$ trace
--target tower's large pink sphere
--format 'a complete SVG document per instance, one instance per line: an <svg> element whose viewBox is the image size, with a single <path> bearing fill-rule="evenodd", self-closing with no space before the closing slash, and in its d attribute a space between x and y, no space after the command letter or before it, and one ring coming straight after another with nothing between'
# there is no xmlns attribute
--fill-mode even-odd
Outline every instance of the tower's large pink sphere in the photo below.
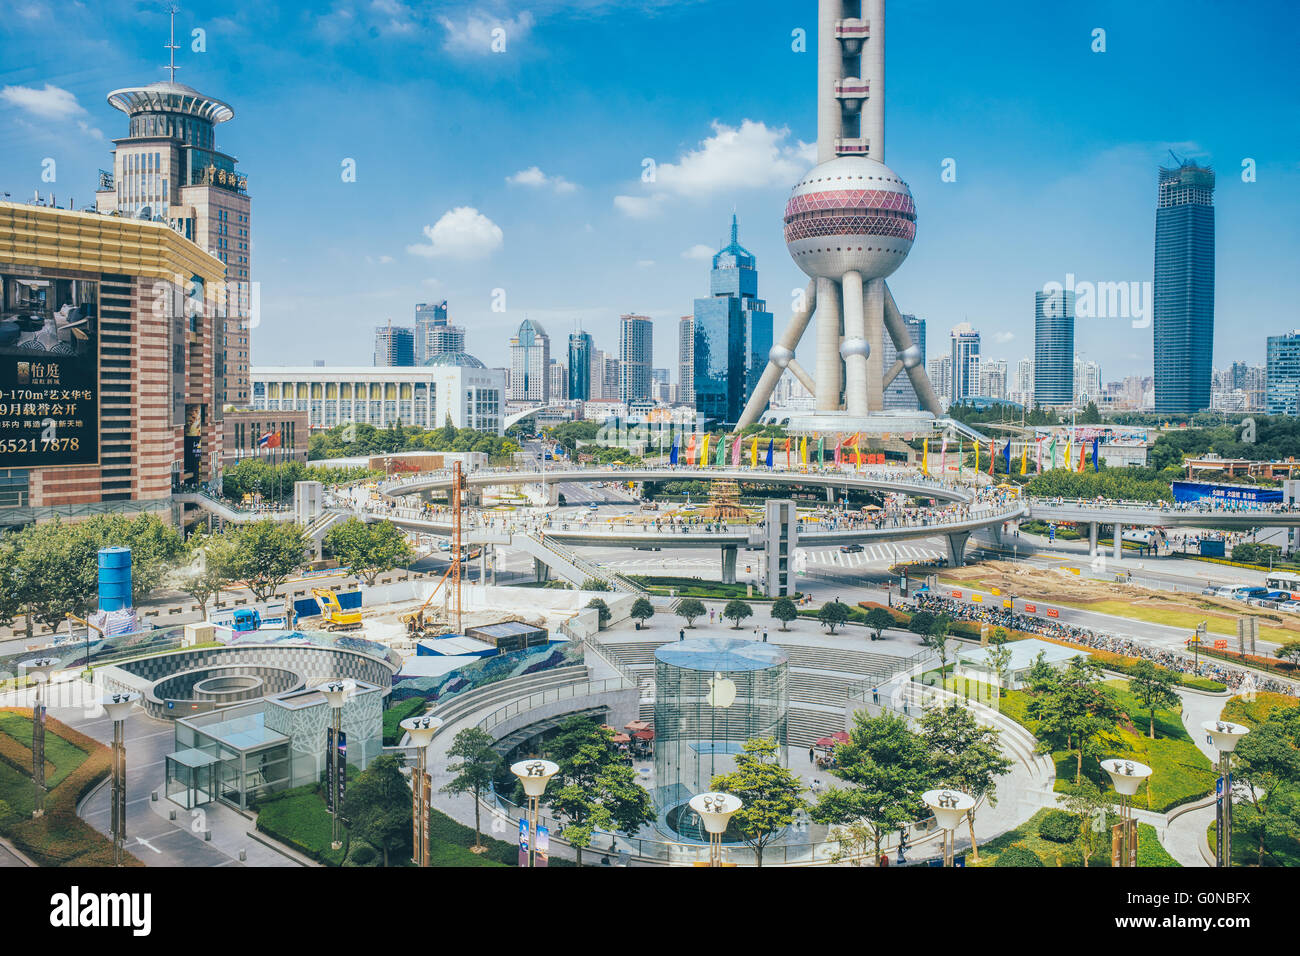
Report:
<svg viewBox="0 0 1300 956"><path fill-rule="evenodd" d="M854 270L867 279L888 277L906 258L915 237L916 211L909 188L887 165L865 157L850 156L837 158L814 167L794 188L785 213L785 240L795 263L810 277L838 278Z"/></svg>

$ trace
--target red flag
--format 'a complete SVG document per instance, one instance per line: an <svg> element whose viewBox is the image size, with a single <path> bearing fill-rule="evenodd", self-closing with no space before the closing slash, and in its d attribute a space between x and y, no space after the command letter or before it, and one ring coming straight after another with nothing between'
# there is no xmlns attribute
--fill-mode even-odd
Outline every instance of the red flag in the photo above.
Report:
<svg viewBox="0 0 1300 956"><path fill-rule="evenodd" d="M785 441L786 466L788 470L791 466L791 440L788 436Z"/></svg>

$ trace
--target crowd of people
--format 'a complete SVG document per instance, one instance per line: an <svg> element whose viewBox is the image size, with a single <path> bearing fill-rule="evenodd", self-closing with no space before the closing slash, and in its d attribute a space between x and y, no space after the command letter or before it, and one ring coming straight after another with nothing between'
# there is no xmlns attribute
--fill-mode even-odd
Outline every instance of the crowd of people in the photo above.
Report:
<svg viewBox="0 0 1300 956"><path fill-rule="evenodd" d="M1297 688L1294 683L1210 659L1197 659L1190 655L1138 642L1118 635L1101 633L1088 628L1015 612L1002 608L986 607L922 592L916 596L917 608L936 614L947 614L956 620L979 623L1033 634L1123 656L1146 659L1175 672L1203 677L1223 684L1233 691L1239 690L1246 681L1252 681L1254 689L1296 696Z"/></svg>

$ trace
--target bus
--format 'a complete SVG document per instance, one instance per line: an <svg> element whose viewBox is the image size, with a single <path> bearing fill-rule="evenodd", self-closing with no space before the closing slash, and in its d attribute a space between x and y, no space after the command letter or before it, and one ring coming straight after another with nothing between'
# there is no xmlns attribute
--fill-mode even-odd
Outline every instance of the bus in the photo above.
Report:
<svg viewBox="0 0 1300 956"><path fill-rule="evenodd" d="M1300 573L1294 572L1273 572L1266 577L1265 586L1272 590L1289 592L1292 600L1300 600Z"/></svg>

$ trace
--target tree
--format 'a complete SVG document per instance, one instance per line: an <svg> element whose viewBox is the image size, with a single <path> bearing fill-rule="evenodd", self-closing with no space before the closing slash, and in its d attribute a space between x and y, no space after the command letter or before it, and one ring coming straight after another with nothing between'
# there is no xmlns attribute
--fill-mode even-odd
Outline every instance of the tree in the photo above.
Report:
<svg viewBox="0 0 1300 956"><path fill-rule="evenodd" d="M440 792L454 795L472 793L474 798L475 822L475 852L481 852L480 801L482 793L490 787L502 765L502 759L493 748L494 739L486 732L476 727L468 727L457 733L447 753L448 758L460 758L460 762L448 766L447 771L454 775L451 781L442 787Z"/></svg>
<svg viewBox="0 0 1300 956"><path fill-rule="evenodd" d="M798 611L793 601L787 597L782 597L773 602L770 612L772 618L781 622L781 631L787 631L789 622L798 618Z"/></svg>
<svg viewBox="0 0 1300 956"><path fill-rule="evenodd" d="M941 666L941 673L940 684L942 685L946 679L946 665L948 654L948 644L949 630L953 620L948 614L941 614L932 620L927 634L923 636L922 643L934 651L939 658Z"/></svg>
<svg viewBox="0 0 1300 956"><path fill-rule="evenodd" d="M582 850L589 845L595 830L605 828L631 835L646 823L654 822L655 814L649 793L636 782L634 769L623 764L612 742L612 732L600 726L594 718L580 715L567 719L551 743L551 756L560 769L545 798L551 810L564 824L561 835L576 851L578 865L582 866Z"/></svg>
<svg viewBox="0 0 1300 956"><path fill-rule="evenodd" d="M352 574L361 577L368 586L373 586L379 574L390 571L409 562L414 556L403 532L390 521L385 520L369 523L353 517L333 527L325 536L323 544Z"/></svg>
<svg viewBox="0 0 1300 956"><path fill-rule="evenodd" d="M751 606L745 602L740 600L731 600L724 607L722 614L723 618L733 622L733 629L739 629L741 621L750 617L754 614Z"/></svg>
<svg viewBox="0 0 1300 956"><path fill-rule="evenodd" d="M912 731L904 718L887 713L873 718L858 710L855 714L849 741L835 748L837 775L849 783L850 787L830 787L812 810L813 819L831 826L861 825L868 828L874 848L874 859L878 860L885 835L925 815L927 810L920 797L935 780L934 760L921 736Z"/></svg>
<svg viewBox="0 0 1300 956"><path fill-rule="evenodd" d="M688 627L694 627L693 623L695 619L704 615L707 611L706 607L700 600L693 598L687 598L682 600L679 604L676 612L678 616L685 619Z"/></svg>
<svg viewBox="0 0 1300 956"><path fill-rule="evenodd" d="M935 617L934 613L923 610L913 614L908 624L908 630L924 638L929 632Z"/></svg>
<svg viewBox="0 0 1300 956"><path fill-rule="evenodd" d="M1057 800L1066 811L1076 816L1079 821L1079 832L1076 844L1082 856L1084 868L1089 866L1089 861L1093 854L1097 829L1096 823L1100 819L1104 822L1113 809L1113 803L1099 787L1090 780L1079 783L1064 793L1058 795Z"/></svg>
<svg viewBox="0 0 1300 956"><path fill-rule="evenodd" d="M654 616L655 610L653 606L649 600L643 597L638 597L633 603L629 613L631 617L637 621L639 628L643 622Z"/></svg>
<svg viewBox="0 0 1300 956"><path fill-rule="evenodd" d="M598 614L598 629L604 629L610 621L611 615L610 609L605 601L599 598L591 598L584 607L595 609Z"/></svg>
<svg viewBox="0 0 1300 956"><path fill-rule="evenodd" d="M825 603L818 611L818 619L821 624L828 627L830 634L834 634L837 626L843 624L850 617L848 607L839 601Z"/></svg>
<svg viewBox="0 0 1300 956"><path fill-rule="evenodd" d="M793 823L797 813L808 806L802 796L804 788L798 777L781 763L777 742L773 738L759 737L746 740L736 758L734 771L715 776L710 784L713 789L739 797L743 805L731 819L742 838L755 852L756 865L761 868L764 849L781 831Z"/></svg>
<svg viewBox="0 0 1300 956"><path fill-rule="evenodd" d="M349 787L344 800L343 819L351 834L379 849L382 854L384 867L389 866L389 852L409 848L412 835L412 802L410 789L400 770L398 758L392 755L382 755L375 758L370 765Z"/></svg>
<svg viewBox="0 0 1300 956"><path fill-rule="evenodd" d="M976 798L984 798L991 807L997 807L996 778L1010 772L1014 762L1003 755L999 746L1000 733L997 729L979 724L970 710L954 701L945 706L932 708L925 712L920 721L922 739L935 760L936 776L941 786L953 787ZM974 829L975 808L967 813L974 861L978 864L979 858Z"/></svg>
<svg viewBox="0 0 1300 956"><path fill-rule="evenodd" d="M1057 673L1051 686L1031 696L1026 715L1035 721L1034 733L1039 739L1038 750L1044 754L1063 749L1076 755L1076 785L1081 781L1084 756L1097 756L1105 746L1114 746L1120 743L1116 728L1119 714L1111 690L1103 683L1100 664L1083 655L1071 659L1065 668Z"/></svg>
<svg viewBox="0 0 1300 956"><path fill-rule="evenodd" d="M1233 822L1257 845L1257 863L1263 865L1268 843L1277 838L1296 840L1300 835L1300 752L1297 748L1300 724L1293 716L1290 720L1270 715L1269 719L1259 724L1238 742L1233 760L1235 767L1233 773L1234 793L1241 800L1243 812L1234 814Z"/></svg>
<svg viewBox="0 0 1300 956"><path fill-rule="evenodd" d="M17 587L17 596L27 615L29 635L33 618L54 631L64 622L66 612L84 616L93 605L97 589L96 553L88 537L78 532L75 526L64 524L57 517L52 521L23 528L11 538L16 561L10 574Z"/></svg>
<svg viewBox="0 0 1300 956"><path fill-rule="evenodd" d="M1178 680L1175 674L1146 659L1138 659L1128 671L1129 681L1129 689L1148 711L1149 719L1149 739L1155 739L1155 725L1154 716L1157 709L1176 709L1181 707L1181 699L1175 689Z"/></svg>
<svg viewBox="0 0 1300 956"><path fill-rule="evenodd" d="M610 592L612 589L606 581L598 578L587 578L583 583L581 590L591 592Z"/></svg>
<svg viewBox="0 0 1300 956"><path fill-rule="evenodd" d="M236 557L233 569L234 574L251 589L256 600L260 602L270 599L287 579L305 565L306 538L302 529L294 522L282 522L266 519L239 526L231 533L234 539Z"/></svg>
<svg viewBox="0 0 1300 956"><path fill-rule="evenodd" d="M84 539L86 551L97 553L99 549L109 547L127 547L131 549L132 594L134 603L139 603L152 591L162 584L175 562L184 553L184 541L179 532L150 513L133 518L119 514L94 516L74 526L75 532ZM97 575L97 557L89 570Z"/></svg>
<svg viewBox="0 0 1300 956"><path fill-rule="evenodd" d="M877 607L868 610L865 620L865 624L873 633L872 640L880 640L885 629L895 626L894 617L884 608Z"/></svg>
<svg viewBox="0 0 1300 956"><path fill-rule="evenodd" d="M1004 643L991 643L985 651L985 656L990 670L996 675L998 683L998 695L999 699L1005 695L1007 686L1010 681L1009 668L1013 650Z"/></svg>
<svg viewBox="0 0 1300 956"><path fill-rule="evenodd" d="M223 588L234 580L237 557L232 538L227 535L198 533L191 537L186 546L186 562L172 571L170 578L171 585L192 598L198 604L200 613L206 618L208 604Z"/></svg>
<svg viewBox="0 0 1300 956"><path fill-rule="evenodd" d="M1300 641L1292 641L1279 644L1275 651L1275 656L1280 659L1288 661L1295 665L1300 666Z"/></svg>

